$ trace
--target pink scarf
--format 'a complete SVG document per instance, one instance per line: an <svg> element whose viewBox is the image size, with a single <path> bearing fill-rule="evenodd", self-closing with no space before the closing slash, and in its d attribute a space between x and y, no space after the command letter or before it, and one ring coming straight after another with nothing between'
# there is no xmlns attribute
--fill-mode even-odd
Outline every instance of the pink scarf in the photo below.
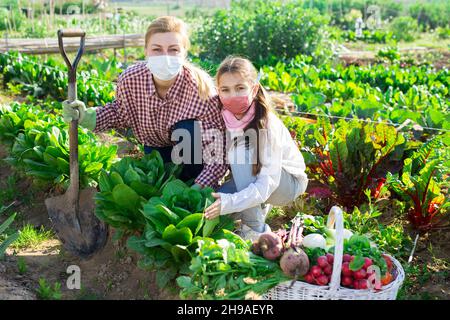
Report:
<svg viewBox="0 0 450 320"><path fill-rule="evenodd" d="M228 110L224 109L222 111L222 116L226 125L227 129L234 130L242 130L253 120L255 113L256 104L253 102L248 110L242 119L237 119L233 113Z"/></svg>

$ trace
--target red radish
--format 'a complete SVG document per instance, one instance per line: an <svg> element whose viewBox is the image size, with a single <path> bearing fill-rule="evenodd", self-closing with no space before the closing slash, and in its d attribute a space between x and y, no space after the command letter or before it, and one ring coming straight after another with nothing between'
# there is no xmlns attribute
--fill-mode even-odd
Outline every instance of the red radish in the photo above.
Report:
<svg viewBox="0 0 450 320"><path fill-rule="evenodd" d="M351 260L351 255L347 254L344 254L343 257L343 262L350 262Z"/></svg>
<svg viewBox="0 0 450 320"><path fill-rule="evenodd" d="M327 253L326 256L327 260L329 264L333 264L334 260L334 258L333 254Z"/></svg>
<svg viewBox="0 0 450 320"><path fill-rule="evenodd" d="M353 275L353 271L349 269L349 264L350 263L346 262L342 264L342 274L345 276L351 276Z"/></svg>
<svg viewBox="0 0 450 320"><path fill-rule="evenodd" d="M358 280L365 279L367 275L366 271L363 269L362 269L355 271L353 274L354 278Z"/></svg>
<svg viewBox="0 0 450 320"><path fill-rule="evenodd" d="M351 286L353 281L351 277L347 276L343 276L345 277L342 277L341 281L342 285L350 287Z"/></svg>
<svg viewBox="0 0 450 320"><path fill-rule="evenodd" d="M355 258L355 256L351 256L350 261L351 263Z"/></svg>
<svg viewBox="0 0 450 320"><path fill-rule="evenodd" d="M320 267L316 265L312 267L310 271L313 276L313 277L317 278L322 275L322 271Z"/></svg>
<svg viewBox="0 0 450 320"><path fill-rule="evenodd" d="M321 256L317 258L317 263L323 270L328 264L329 266L326 256Z"/></svg>
<svg viewBox="0 0 450 320"><path fill-rule="evenodd" d="M318 277L317 276L317 280L316 278L318 284L321 285L327 285L329 283L329 279L326 275L322 275Z"/></svg>
<svg viewBox="0 0 450 320"><path fill-rule="evenodd" d="M327 275L331 275L332 273L332 266L328 264L325 268L323 268L324 273Z"/></svg>
<svg viewBox="0 0 450 320"><path fill-rule="evenodd" d="M367 284L367 280L365 279L361 280L359 280L359 288L362 289L366 289L368 288Z"/></svg>
<svg viewBox="0 0 450 320"><path fill-rule="evenodd" d="M311 273L309 273L305 275L304 278L306 282L311 284L314 283L314 279Z"/></svg>
<svg viewBox="0 0 450 320"><path fill-rule="evenodd" d="M359 280L355 280L354 279L353 284L354 289L358 289L356 290L360 289L360 285Z"/></svg>
<svg viewBox="0 0 450 320"><path fill-rule="evenodd" d="M373 264L372 259L365 257L364 260L365 261L364 264L363 268L366 269Z"/></svg>

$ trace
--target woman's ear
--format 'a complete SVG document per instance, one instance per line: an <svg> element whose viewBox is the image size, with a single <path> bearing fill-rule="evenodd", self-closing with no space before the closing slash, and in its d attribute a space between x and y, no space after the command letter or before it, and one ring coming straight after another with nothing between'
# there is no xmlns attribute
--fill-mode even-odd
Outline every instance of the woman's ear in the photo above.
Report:
<svg viewBox="0 0 450 320"><path fill-rule="evenodd" d="M145 58L148 58L150 56L150 52L149 47L144 47L144 50Z"/></svg>
<svg viewBox="0 0 450 320"><path fill-rule="evenodd" d="M186 62L188 59L188 50L187 50L183 47L180 49L184 52L182 52L182 56L185 60Z"/></svg>

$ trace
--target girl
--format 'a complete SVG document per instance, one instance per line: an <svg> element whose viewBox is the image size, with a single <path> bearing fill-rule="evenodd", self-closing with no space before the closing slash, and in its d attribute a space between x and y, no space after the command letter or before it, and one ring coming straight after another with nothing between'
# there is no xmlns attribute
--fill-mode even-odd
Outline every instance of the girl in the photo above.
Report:
<svg viewBox="0 0 450 320"><path fill-rule="evenodd" d="M235 213L234 218L240 218L242 222L242 228L241 235L247 239L255 239L261 232L271 231L264 220L272 205L284 206L293 201L306 190L308 180L305 171L304 159L286 127L270 109L269 99L264 89L258 82L256 69L249 60L238 57L228 57L219 66L216 77L218 92L222 107L221 113L227 128L227 136L231 141L227 150L227 156L232 172L232 179L224 184L214 196L217 200L204 211L206 219L212 219L220 215Z"/></svg>
<svg viewBox="0 0 450 320"><path fill-rule="evenodd" d="M209 161L211 157L204 149L215 141L210 132L214 129L225 136L225 127L222 119L213 81L207 73L189 63L186 59L189 46L189 39L186 25L180 19L170 16L156 18L148 27L145 37L145 51L147 62L137 63L125 70L118 78L115 101L103 107L87 108L82 101L63 102L63 115L65 121L79 120L79 124L95 132L104 131L113 128L131 128L135 136L144 146L145 154L158 150L166 163L172 161L173 138L172 134L178 129L188 132L190 137L188 155L181 174L183 180L195 179L195 183L201 186L217 186L218 181L223 177L228 168L224 160L218 161ZM216 147L225 150L225 143Z"/></svg>

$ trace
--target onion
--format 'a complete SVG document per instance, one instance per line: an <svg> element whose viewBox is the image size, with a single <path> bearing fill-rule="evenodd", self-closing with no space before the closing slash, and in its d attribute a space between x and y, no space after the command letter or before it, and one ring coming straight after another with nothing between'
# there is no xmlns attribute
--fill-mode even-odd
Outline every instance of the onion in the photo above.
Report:
<svg viewBox="0 0 450 320"><path fill-rule="evenodd" d="M304 247L313 249L318 247L321 248L325 249L326 247L326 239L320 234L310 234L306 236L305 236L302 243Z"/></svg>

